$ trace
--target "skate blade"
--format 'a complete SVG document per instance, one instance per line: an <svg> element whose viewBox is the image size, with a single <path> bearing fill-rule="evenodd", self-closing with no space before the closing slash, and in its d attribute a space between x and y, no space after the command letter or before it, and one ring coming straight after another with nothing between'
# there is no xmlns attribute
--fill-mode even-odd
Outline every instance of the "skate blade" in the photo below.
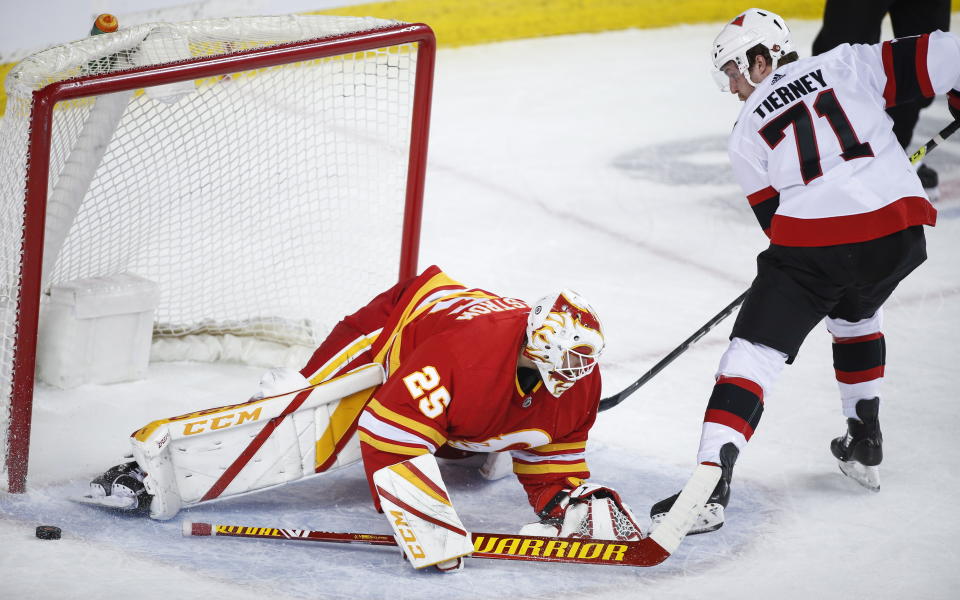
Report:
<svg viewBox="0 0 960 600"><path fill-rule="evenodd" d="M77 503L113 510L126 512L131 511L136 508L137 503L137 499L133 497L107 496L100 496L85 495L81 496L75 496L69 497L70 500Z"/></svg>
<svg viewBox="0 0 960 600"><path fill-rule="evenodd" d="M880 479L878 466L865 466L858 462L854 461L838 461L841 472L855 481L862 486L874 492L878 492L880 488Z"/></svg>
<svg viewBox="0 0 960 600"><path fill-rule="evenodd" d="M695 535L714 531L723 526L725 518L724 515L724 507L716 503L710 503L705 506L686 535ZM651 516L651 532L666 517L667 513L662 513Z"/></svg>

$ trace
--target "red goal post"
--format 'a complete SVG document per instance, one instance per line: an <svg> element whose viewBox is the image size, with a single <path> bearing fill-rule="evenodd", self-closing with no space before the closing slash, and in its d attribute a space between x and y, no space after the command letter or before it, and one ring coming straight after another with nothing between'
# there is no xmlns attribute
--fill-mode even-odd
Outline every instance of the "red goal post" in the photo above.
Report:
<svg viewBox="0 0 960 600"><path fill-rule="evenodd" d="M9 493L25 492L30 441L38 330L43 296L58 282L128 270L159 282L162 299L154 329L156 335L181 336L214 330L231 332L254 323L239 335L257 336L307 324L293 333L301 344L317 342L335 321L392 282L416 273L435 55L435 38L427 25L338 17L264 17L189 22L200 29L210 23L213 51L164 23L161 34L144 29L128 46L97 40L110 51L64 69L85 41L43 51L57 65L42 86L21 79L25 104L18 106L10 93L2 130L4 146L25 135L25 151L1 147L0 184L13 190L4 197L0 246L5 280L0 281L0 449ZM71 165L71 148L80 148L90 129L109 131L89 167ZM74 199L73 212L52 214L48 201L71 183L77 168L89 171ZM127 94L113 125L90 127L97 101L119 97ZM150 37L173 37L183 54L160 54L162 61L146 64ZM245 306L204 304L280 287L279 296ZM58 138L58 124L75 106L87 111L65 142ZM257 33L253 42L242 38L246 20ZM275 248L255 247L256 241L281 238ZM198 289L223 272L226 277L208 289ZM67 221L63 231L51 231L54 220ZM152 238L157 222L165 229L158 239ZM329 35L322 19L336 19ZM165 292L165 282L185 289ZM157 155L141 150L156 143ZM195 263L200 276L184 271ZM274 273L292 262L289 274ZM270 124L274 111L281 125Z"/></svg>

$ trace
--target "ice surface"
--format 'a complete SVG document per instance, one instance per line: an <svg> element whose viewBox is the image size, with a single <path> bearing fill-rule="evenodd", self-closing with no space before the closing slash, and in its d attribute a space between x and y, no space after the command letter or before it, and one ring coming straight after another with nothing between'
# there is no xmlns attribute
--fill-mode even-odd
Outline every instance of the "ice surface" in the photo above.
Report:
<svg viewBox="0 0 960 600"><path fill-rule="evenodd" d="M154 418L244 399L257 386L259 370L227 366L153 365L150 381L61 392L43 388L37 391L28 495L0 495L0 598L91 598L123 594L139 600L182 598L365 598L660 599L955 598L960 585L959 513L952 508L960 491L958 385L960 297L960 144L951 139L927 159L941 174L940 222L928 235L929 261L905 282L886 306L888 361L881 415L886 443L882 490L875 495L840 475L828 442L844 430L826 330L817 328L767 399L761 426L737 464L727 525L717 532L686 539L676 554L656 568L635 569L474 560L456 576L414 572L389 548L180 538L179 519L161 524L97 511L64 500L123 454L128 433ZM557 287L575 288L589 298L604 319L609 348L603 368L607 396L629 384L746 288L765 240L729 173L723 143L740 107L735 98L718 93L709 74L708 49L717 26L688 26L662 30L569 36L443 51L439 52L420 266L436 263L463 282L532 300ZM588 453L595 479L615 487L641 516L654 501L676 492L692 470L704 407L732 319L722 324L625 402L599 417ZM195 508L181 515L185 520L386 533L388 524L370 509L362 473L355 468L263 493ZM465 525L474 530L513 531L532 517L519 486L510 479L487 483L475 472L449 466L443 473ZM913 143L925 141L950 119L941 99L923 114ZM806 54L818 24L793 23L797 46ZM40 541L32 536L38 523L63 527L62 541Z"/></svg>

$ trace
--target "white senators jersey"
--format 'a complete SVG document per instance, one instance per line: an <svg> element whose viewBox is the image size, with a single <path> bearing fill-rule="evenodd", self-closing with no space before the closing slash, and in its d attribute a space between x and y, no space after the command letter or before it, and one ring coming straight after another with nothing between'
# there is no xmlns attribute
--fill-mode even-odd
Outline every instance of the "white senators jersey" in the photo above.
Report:
<svg viewBox="0 0 960 600"><path fill-rule="evenodd" d="M915 225L935 225L936 213L925 194L914 169L892 131L892 121L884 109L903 102L944 93L960 85L960 40L951 34L938 31L931 34L895 40L875 45L842 45L827 53L783 65L761 82L745 102L729 141L728 148L734 173L758 219L773 244L788 246L827 246L876 239Z"/></svg>

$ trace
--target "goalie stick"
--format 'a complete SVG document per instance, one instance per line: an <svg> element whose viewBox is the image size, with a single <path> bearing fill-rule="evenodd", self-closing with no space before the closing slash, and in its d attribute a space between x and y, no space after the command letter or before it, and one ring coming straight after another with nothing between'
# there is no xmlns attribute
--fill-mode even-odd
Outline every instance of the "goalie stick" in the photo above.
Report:
<svg viewBox="0 0 960 600"><path fill-rule="evenodd" d="M696 519L720 478L721 468L710 465L699 465L671 509L661 523L646 537L638 541L627 541L545 537L514 534L486 533L471 533L474 549L472 558L644 567L654 566L662 562L674 552ZM385 546L398 546L393 536L385 534L327 532L314 530L215 524L184 521L181 526L184 537L206 536L339 543L352 543Z"/></svg>
<svg viewBox="0 0 960 600"><path fill-rule="evenodd" d="M618 393L601 400L598 407L600 412L607 410L617 405L642 386L683 353L704 335L733 312L745 299L748 292L746 291L738 297L644 374L640 378ZM915 164L924 158L928 153L936 148L960 128L960 118L950 123L908 157L911 164Z"/></svg>

